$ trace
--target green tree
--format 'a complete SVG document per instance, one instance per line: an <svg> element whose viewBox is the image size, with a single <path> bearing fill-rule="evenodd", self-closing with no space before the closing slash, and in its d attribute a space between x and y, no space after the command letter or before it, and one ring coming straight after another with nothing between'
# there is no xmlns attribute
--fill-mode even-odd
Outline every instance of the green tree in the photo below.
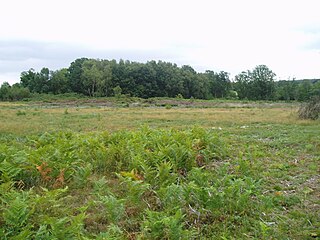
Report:
<svg viewBox="0 0 320 240"><path fill-rule="evenodd" d="M85 61L89 59L87 58L80 58L78 59L77 59L73 62L70 65L68 69L68 77L69 87L71 90L73 92L86 94L86 89L85 89L81 80L81 76L83 71L82 66Z"/></svg>
<svg viewBox="0 0 320 240"><path fill-rule="evenodd" d="M313 83L311 91L312 96L320 96L320 80L318 79L319 80L315 80Z"/></svg>
<svg viewBox="0 0 320 240"><path fill-rule="evenodd" d="M283 100L288 101L293 100L297 100L298 95L297 94L297 87L299 84L294 80L291 81L287 80L288 81L283 80L281 81L275 82L275 90L274 99L277 100Z"/></svg>
<svg viewBox="0 0 320 240"><path fill-rule="evenodd" d="M221 71L220 73L216 73L212 71L208 70L207 70L205 74L205 76L207 79L209 86L209 93L212 97L217 98L221 98L226 97L231 89L231 82L229 78L229 74L227 72Z"/></svg>
<svg viewBox="0 0 320 240"><path fill-rule="evenodd" d="M309 99L311 99L310 98L312 94L312 84L311 82L307 80L300 83L297 90L297 100L301 101L305 101Z"/></svg>
<svg viewBox="0 0 320 240"><path fill-rule="evenodd" d="M251 73L252 85L253 89L254 97L257 100L269 100L273 99L274 89L275 91L274 79L276 75L276 74L265 65L258 65Z"/></svg>
<svg viewBox="0 0 320 240"><path fill-rule="evenodd" d="M200 83L199 85L198 79L196 75L196 72L191 66L187 65L183 65L180 70L180 74L175 76L176 82L177 83L173 83L175 87L176 86L179 87L176 92L174 96L169 97L173 97L182 92L183 92L183 96L186 98L190 98L192 97L197 98L201 98L202 93L200 87L201 89ZM179 81L183 80L182 81L182 82Z"/></svg>
<svg viewBox="0 0 320 240"><path fill-rule="evenodd" d="M271 100L274 98L275 86L274 79L276 74L271 71L266 65L258 65L251 71L244 71L239 74L235 77L236 82L235 89L238 92L240 100L245 98L253 100Z"/></svg>
<svg viewBox="0 0 320 240"><path fill-rule="evenodd" d="M81 81L84 87L85 90L86 88L86 93L90 96L96 96L98 91L102 87L103 83L103 72L98 69L98 65L96 60L90 59L85 61L84 60L82 67Z"/></svg>
<svg viewBox="0 0 320 240"><path fill-rule="evenodd" d="M20 78L21 86L29 88L30 92L44 93L48 93L50 88L49 85L49 69L44 67L45 68L42 68L40 72L36 72L32 69L26 72L22 72Z"/></svg>
<svg viewBox="0 0 320 240"><path fill-rule="evenodd" d="M5 82L1 85L0 90L0 99L3 100L8 100L9 98L10 91L11 87L9 83L7 82Z"/></svg>
<svg viewBox="0 0 320 240"><path fill-rule="evenodd" d="M23 87L27 87L31 90L33 82L35 78L36 73L34 69L32 68L27 71L23 71L20 76L20 82Z"/></svg>
<svg viewBox="0 0 320 240"><path fill-rule="evenodd" d="M235 80L234 87L237 92L240 99L250 99L250 85L249 85L251 81L250 76L250 72L249 70L246 72L244 71L239 74L235 76Z"/></svg>
<svg viewBox="0 0 320 240"><path fill-rule="evenodd" d="M62 69L54 71L50 71L50 80L49 84L50 92L54 93L55 94L65 93L70 91L70 87L68 79L68 69L66 68L62 68Z"/></svg>
<svg viewBox="0 0 320 240"><path fill-rule="evenodd" d="M98 91L100 96L111 96L112 94L112 86L113 72L113 68L112 70L113 63L112 61L110 62L106 60L104 60L99 62L99 68L101 72L102 70L102 78L98 86Z"/></svg>

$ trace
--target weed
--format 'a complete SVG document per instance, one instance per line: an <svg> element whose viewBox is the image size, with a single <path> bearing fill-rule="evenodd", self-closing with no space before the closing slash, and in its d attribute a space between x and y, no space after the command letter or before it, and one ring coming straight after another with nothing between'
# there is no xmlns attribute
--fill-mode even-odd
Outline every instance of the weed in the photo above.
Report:
<svg viewBox="0 0 320 240"><path fill-rule="evenodd" d="M16 113L17 116L25 116L27 113L24 111L18 110Z"/></svg>

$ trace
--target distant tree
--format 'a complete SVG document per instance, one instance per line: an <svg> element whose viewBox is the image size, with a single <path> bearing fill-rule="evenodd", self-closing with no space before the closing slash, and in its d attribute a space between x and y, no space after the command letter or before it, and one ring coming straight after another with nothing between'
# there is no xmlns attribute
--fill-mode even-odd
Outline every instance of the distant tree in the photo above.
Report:
<svg viewBox="0 0 320 240"><path fill-rule="evenodd" d="M229 78L229 73L228 73L224 71L220 71L217 75L215 86L215 96L219 98L221 98L226 97L229 92L231 88L231 82Z"/></svg>
<svg viewBox="0 0 320 240"><path fill-rule="evenodd" d="M5 82L1 85L0 90L0 99L3 100L8 100L9 98L10 91L11 87L9 83L7 82Z"/></svg>
<svg viewBox="0 0 320 240"><path fill-rule="evenodd" d="M309 81L304 81L300 83L297 89L297 100L301 101L305 101L309 100L312 95L312 83Z"/></svg>
<svg viewBox="0 0 320 240"><path fill-rule="evenodd" d="M251 81L250 71L249 70L246 72L244 71L239 74L235 76L235 80L234 87L238 94L238 97L241 99L250 99L250 85L249 85Z"/></svg>
<svg viewBox="0 0 320 240"><path fill-rule="evenodd" d="M274 81L276 74L265 65L258 65L251 73L252 85L254 94L254 98L260 100L269 100L273 99L273 96L275 88Z"/></svg>
<svg viewBox="0 0 320 240"><path fill-rule="evenodd" d="M135 86L131 88L132 95L144 98L148 98L155 95L157 92L158 88L156 78L156 72L153 68L151 64L145 64L134 62L133 62L127 66L127 70L130 74L131 80L130 84ZM126 93L128 93L127 90Z"/></svg>
<svg viewBox="0 0 320 240"><path fill-rule="evenodd" d="M48 93L50 88L49 85L49 69L44 67L45 68L42 68L40 72L35 72L34 69L30 69L30 70L26 72L22 72L20 78L21 85L28 88L31 92L44 93Z"/></svg>
<svg viewBox="0 0 320 240"><path fill-rule="evenodd" d="M285 81L283 80L281 81L275 82L275 88L274 99L277 100L286 100L284 101L296 100L298 99L297 88L299 84L297 81L293 80L289 80Z"/></svg>
<svg viewBox="0 0 320 240"><path fill-rule="evenodd" d="M86 90L81 80L81 77L83 70L82 66L85 61L89 59L87 58L81 58L77 59L73 62L70 65L68 69L68 77L69 87L71 90L73 92L86 94Z"/></svg>
<svg viewBox="0 0 320 240"><path fill-rule="evenodd" d="M311 95L314 96L320 96L320 80L316 80L316 82L315 80L312 86Z"/></svg>
<svg viewBox="0 0 320 240"><path fill-rule="evenodd" d="M192 74L196 74L196 72L191 66L187 65L183 65L181 68L182 71L188 72Z"/></svg>
<svg viewBox="0 0 320 240"><path fill-rule="evenodd" d="M112 67L114 66L114 62L112 61L103 60L98 63L98 67L99 69L102 73L102 78L99 85L98 86L98 95L101 96L111 96L112 94L112 87L113 71Z"/></svg>
<svg viewBox="0 0 320 240"><path fill-rule="evenodd" d="M70 87L68 79L68 69L66 68L62 68L62 69L54 71L50 71L50 74L49 91L55 94L65 93L70 91Z"/></svg>
<svg viewBox="0 0 320 240"><path fill-rule="evenodd" d="M50 89L49 83L50 77L50 70L47 68L45 67L41 69L39 73L36 74L33 84L33 88L34 92L43 93L48 93Z"/></svg>
<svg viewBox="0 0 320 240"><path fill-rule="evenodd" d="M152 97L161 97L159 96L167 97L168 95L166 87L166 83L170 77L168 78L171 74L167 74L172 70L166 68L166 63L161 61L156 62L155 60L147 62L147 63L151 77L152 77L151 83L152 84L148 86L153 88Z"/></svg>
<svg viewBox="0 0 320 240"><path fill-rule="evenodd" d="M84 88L89 96L97 96L98 91L102 92L101 91L103 84L103 75L102 71L99 70L97 60L91 59L90 59L83 62L82 66L81 81Z"/></svg>
<svg viewBox="0 0 320 240"><path fill-rule="evenodd" d="M266 65L258 65L251 71L242 72L235 77L236 82L235 89L238 93L241 99L245 98L253 100L272 100L274 96L275 88L274 77L275 79L276 74L271 71Z"/></svg>
<svg viewBox="0 0 320 240"><path fill-rule="evenodd" d="M177 90L175 95L169 97L173 97L182 92L185 98L190 98L192 97L197 98L201 98L202 93L200 87L201 89L201 84L198 80L196 73L196 72L191 66L187 65L183 65L180 70L180 74L175 76L176 77L173 78L177 80L173 83L176 88L179 87Z"/></svg>
<svg viewBox="0 0 320 240"><path fill-rule="evenodd" d="M207 70L204 75L204 76L207 80L208 84L208 93L211 97L218 98L222 98L226 97L231 89L231 82L229 78L229 73L222 71L220 73L216 73L212 71L208 70Z"/></svg>
<svg viewBox="0 0 320 240"><path fill-rule="evenodd" d="M183 75L181 69L178 68L176 64L174 64L167 62L162 61L158 61L155 67L153 68L156 70L156 74L158 89L156 95L156 96L171 97L175 97L176 95L180 93L181 93L185 98L187 94L185 89Z"/></svg>
<svg viewBox="0 0 320 240"><path fill-rule="evenodd" d="M47 67L43 67L39 73L32 68L27 71L22 72L20 78L20 85L18 89L15 85L14 91L22 91L23 88L27 88L33 93L52 93L56 94L68 92L80 93L91 96L112 96L114 88L118 86L122 89L122 94L144 98L155 97L175 97L180 94L185 98L199 98L203 99L220 98L233 98L257 100L295 100L304 101L315 95L320 95L320 80L315 79L311 80L273 81L276 75L265 65L258 65L253 70L243 71L235 77L235 82L231 82L228 73L223 71L219 72L214 72L209 70L204 73L197 73L190 65L184 65L180 67L173 63L161 61L150 61L146 63L141 63L121 60L118 62L115 60L104 60L83 58L79 58L70 64L69 68L65 68L54 71L50 71ZM2 97L8 98L11 87L4 84L1 94ZM236 97L234 90L238 94Z"/></svg>
<svg viewBox="0 0 320 240"><path fill-rule="evenodd" d="M31 90L32 89L30 89L33 82L35 78L36 73L34 69L32 68L27 71L23 71L20 76L20 82L23 87L27 87Z"/></svg>
<svg viewBox="0 0 320 240"><path fill-rule="evenodd" d="M196 91L193 96L200 99L210 99L211 96L209 92L209 83L206 78L203 77L203 75L199 74L196 75L196 80L195 89Z"/></svg>

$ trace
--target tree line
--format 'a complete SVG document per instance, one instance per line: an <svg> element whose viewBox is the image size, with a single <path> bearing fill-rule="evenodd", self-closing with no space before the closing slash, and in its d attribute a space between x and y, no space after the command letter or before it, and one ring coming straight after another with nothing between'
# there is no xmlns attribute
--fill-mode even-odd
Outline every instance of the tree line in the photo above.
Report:
<svg viewBox="0 0 320 240"><path fill-rule="evenodd" d="M314 95L320 95L320 80L308 81L275 81L276 74L265 65L258 65L252 70L244 71L235 76L234 81L231 81L228 73L224 71L216 72L208 70L203 73L198 73L190 65L184 65L180 67L173 63L161 61L151 61L144 63L120 60L121 61L81 58L72 62L68 68L63 68L55 71L51 71L45 67L38 72L33 69L28 70L21 73L20 82L11 86L7 83L3 83L0 89L0 99L5 100L17 100L28 97L33 93L50 93L54 94L75 93L93 97L108 97L122 94L130 96L143 98L160 97L177 97L202 99L225 98L256 100L296 100L303 101L308 99Z"/></svg>

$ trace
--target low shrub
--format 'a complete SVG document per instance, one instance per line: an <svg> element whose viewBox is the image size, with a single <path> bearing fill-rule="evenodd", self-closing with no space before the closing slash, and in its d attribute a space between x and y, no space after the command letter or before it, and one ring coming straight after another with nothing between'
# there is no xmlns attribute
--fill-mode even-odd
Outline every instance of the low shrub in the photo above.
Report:
<svg viewBox="0 0 320 240"><path fill-rule="evenodd" d="M298 112L299 118L302 119L310 119L315 120L320 119L320 96L315 96L309 101L301 106Z"/></svg>

